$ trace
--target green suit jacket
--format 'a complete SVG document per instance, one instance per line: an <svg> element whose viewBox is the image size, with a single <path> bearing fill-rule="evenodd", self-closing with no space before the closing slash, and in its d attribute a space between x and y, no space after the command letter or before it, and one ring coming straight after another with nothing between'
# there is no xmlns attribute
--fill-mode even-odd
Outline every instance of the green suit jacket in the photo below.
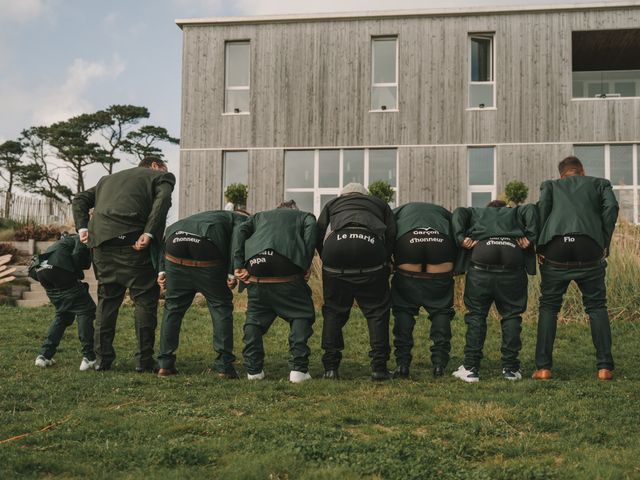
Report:
<svg viewBox="0 0 640 480"><path fill-rule="evenodd" d="M499 236L515 238L525 237L531 242L531 246L525 252L525 270L531 275L535 275L536 269L535 246L538 234L538 213L535 204L529 204L511 208L507 207L497 208L493 207L477 208L468 208L460 207L453 212L452 221L455 241L463 253L460 257L455 271L462 272L468 269L471 255L471 251L462 247L462 243L466 237L476 240L482 240Z"/></svg>
<svg viewBox="0 0 640 480"><path fill-rule="evenodd" d="M313 214L296 210L282 208L254 214L238 227L233 242L233 268L244 268L245 261L267 249L271 249L291 260L296 265L305 271L309 270L314 254L318 228Z"/></svg>
<svg viewBox="0 0 640 480"><path fill-rule="evenodd" d="M614 230L619 208L610 182L605 179L587 176L572 176L561 179L544 181L541 185L540 198L538 205L541 229L538 241L539 246L545 245L556 236L568 234L578 234L590 236L603 249L608 251Z"/></svg>
<svg viewBox="0 0 640 480"><path fill-rule="evenodd" d="M136 167L102 177L95 187L79 193L73 198L73 211L76 228L89 228L89 247L98 247L104 242L117 236L138 231L152 234L157 243L160 240L165 228L167 214L171 204L171 196L176 179L173 174L142 167ZM94 208L92 218L89 220L89 210Z"/></svg>
<svg viewBox="0 0 640 480"><path fill-rule="evenodd" d="M413 229L423 227L430 227L436 230L441 234L453 238L451 219L451 212L441 206L429 203L419 202L411 202L392 210L396 221L396 240Z"/></svg>
<svg viewBox="0 0 640 480"><path fill-rule="evenodd" d="M179 231L183 231L197 235L205 238L212 242L220 252L228 268L230 273L232 273L233 267L230 261L230 256L233 234L237 229L248 217L235 212L219 210L203 212L189 216L174 223L167 228L161 247L161 253L159 257L159 270L163 272L165 265L164 248L167 238Z"/></svg>
<svg viewBox="0 0 640 480"><path fill-rule="evenodd" d="M34 256L29 267L29 276L34 279L38 280L36 269L46 260L50 265L76 274L78 279L83 279L84 275L83 270L88 269L91 265L91 259L90 250L85 244L81 243L77 235L71 236L64 236L52 245L43 253Z"/></svg>

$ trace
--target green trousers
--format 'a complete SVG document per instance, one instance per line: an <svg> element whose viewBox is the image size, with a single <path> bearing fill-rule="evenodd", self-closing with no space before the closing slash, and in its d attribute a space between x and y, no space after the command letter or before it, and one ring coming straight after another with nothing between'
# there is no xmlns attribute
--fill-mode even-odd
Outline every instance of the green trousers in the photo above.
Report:
<svg viewBox="0 0 640 480"><path fill-rule="evenodd" d="M493 302L501 318L502 341L501 345L502 368L515 371L519 370L520 364L518 356L522 346L520 335L522 319L521 315L526 311L528 295L527 294L528 278L524 269L515 271L491 272L475 269L472 265L467 272L464 295L464 301L467 311L464 322L467 324L466 343L464 350L464 364L466 368L474 367L479 368L483 356L482 352L487 330L487 315Z"/></svg>
<svg viewBox="0 0 640 480"><path fill-rule="evenodd" d="M431 347L431 359L432 365L446 367L449 360L451 345L451 321L456 314L453 308L454 290L454 282L451 276L439 276L429 279L412 279L396 272L392 280L391 287L392 308L394 319L393 331L396 362L398 366L410 366L412 359L411 351L413 347L413 332L415 324L415 318L418 314L421 306L428 312L431 323L430 333Z"/></svg>
<svg viewBox="0 0 640 480"><path fill-rule="evenodd" d="M99 247L92 249L92 254L96 277L98 281L98 303L96 315L95 338L95 347L98 363L109 367L117 356L113 344L118 313L127 289L134 304L134 316L138 350L135 355L137 367L152 368L157 318L157 309L160 290L157 284L157 274L152 264L149 249L137 251L130 247Z"/></svg>
<svg viewBox="0 0 640 480"><path fill-rule="evenodd" d="M79 282L75 287L63 290L47 290L47 294L55 309L55 315L39 353L39 354L50 360L54 355L67 327L71 326L77 316L77 328L83 356L91 361L96 359L94 351L94 322L96 311L96 306L89 293L89 286L83 282Z"/></svg>
<svg viewBox="0 0 640 480"><path fill-rule="evenodd" d="M227 273L226 267L192 267L179 265L166 261L166 276L167 284L166 288L164 314L161 327L160 338L160 351L158 358L160 368L173 368L175 364L181 326L184 315L192 303L196 293L202 293L207 303L213 324L213 348L217 355L213 365L214 369L219 372L224 373L234 370L233 365L235 358L233 354L233 296L231 290L226 285Z"/></svg>
<svg viewBox="0 0 640 480"><path fill-rule="evenodd" d="M541 291L537 335L535 362L538 369L552 367L552 355L557 325L557 316L561 308L564 295L571 281L575 281L582 294L583 304L590 321L592 339L596 352L596 365L598 369L606 368L612 370L614 365L611 349L612 343L610 325L607 307L605 280L606 264L604 263L598 267L586 269L560 269L545 265L541 265Z"/></svg>
<svg viewBox="0 0 640 480"><path fill-rule="evenodd" d="M310 350L307 343L313 332L312 326L315 320L315 311L311 295L311 290L304 280L300 279L293 282L270 284L249 284L248 289L248 303L244 328L244 347L243 352L244 366L249 374L257 374L263 370L264 359L263 336L278 315L290 324L289 347L290 352L289 369L307 373L308 369Z"/></svg>

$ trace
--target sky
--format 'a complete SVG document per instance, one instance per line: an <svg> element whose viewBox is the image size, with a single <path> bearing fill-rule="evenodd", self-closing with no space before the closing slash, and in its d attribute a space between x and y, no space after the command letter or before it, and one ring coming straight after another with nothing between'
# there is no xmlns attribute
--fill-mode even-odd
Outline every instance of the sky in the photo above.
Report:
<svg viewBox="0 0 640 480"><path fill-rule="evenodd" d="M17 138L21 130L35 125L46 125L78 114L91 112L116 104L132 104L147 106L151 113L150 123L166 127L173 136L179 136L180 115L181 33L174 19L215 16L239 16L292 13L388 10L477 6L553 4L554 0L392 0L98 0L0 0L0 142ZM178 172L178 147L165 149L171 171ZM103 171L98 169L91 172L87 185L95 183ZM587 4L594 1L579 1L559 0L564 3Z"/></svg>

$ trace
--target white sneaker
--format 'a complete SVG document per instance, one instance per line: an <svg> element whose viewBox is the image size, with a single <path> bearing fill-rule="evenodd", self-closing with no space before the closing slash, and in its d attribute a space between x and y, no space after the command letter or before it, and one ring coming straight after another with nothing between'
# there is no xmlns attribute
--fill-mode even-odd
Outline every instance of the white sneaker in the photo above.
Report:
<svg viewBox="0 0 640 480"><path fill-rule="evenodd" d="M36 358L35 363L36 367L44 368L49 367L55 364L55 360L51 359L48 359L41 355L40 355Z"/></svg>
<svg viewBox="0 0 640 480"><path fill-rule="evenodd" d="M247 374L247 379L250 380L262 380L265 378L265 374L264 371L259 372L261 373L255 374Z"/></svg>
<svg viewBox="0 0 640 480"><path fill-rule="evenodd" d="M89 360L85 357L83 357L79 369L80 371L84 371L95 368L96 360L92 360L92 361Z"/></svg>
<svg viewBox="0 0 640 480"><path fill-rule="evenodd" d="M470 369L466 369L462 364L456 371L452 373L452 377L453 376L461 380L466 382L471 383L479 382L479 373L477 368L473 367Z"/></svg>
<svg viewBox="0 0 640 480"><path fill-rule="evenodd" d="M509 370L507 369L503 369L502 374L504 379L511 381L518 381L522 379L522 375L520 371Z"/></svg>
<svg viewBox="0 0 640 480"><path fill-rule="evenodd" d="M290 373L289 381L293 383L301 383L305 381L310 380L312 379L311 375L307 372L303 372L292 370Z"/></svg>

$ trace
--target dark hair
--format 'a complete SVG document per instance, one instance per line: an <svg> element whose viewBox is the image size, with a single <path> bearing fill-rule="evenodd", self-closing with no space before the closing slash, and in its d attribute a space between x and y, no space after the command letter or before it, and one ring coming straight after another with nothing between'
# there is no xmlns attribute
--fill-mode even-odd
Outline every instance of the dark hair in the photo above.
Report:
<svg viewBox="0 0 640 480"><path fill-rule="evenodd" d="M153 163L157 163L161 167L165 165L165 164L164 160L163 160L158 157L150 156L146 156L139 162L138 167L151 168L151 167Z"/></svg>
<svg viewBox="0 0 640 480"><path fill-rule="evenodd" d="M576 172L577 173L584 170L582 162L575 156L568 156L558 163L558 170L561 176L562 175L570 171Z"/></svg>
<svg viewBox="0 0 640 480"><path fill-rule="evenodd" d="M487 204L487 207L498 208L502 208L507 206L507 203L501 200L493 200Z"/></svg>
<svg viewBox="0 0 640 480"><path fill-rule="evenodd" d="M295 201L293 199L280 203L277 208L286 208L294 210L299 210Z"/></svg>

